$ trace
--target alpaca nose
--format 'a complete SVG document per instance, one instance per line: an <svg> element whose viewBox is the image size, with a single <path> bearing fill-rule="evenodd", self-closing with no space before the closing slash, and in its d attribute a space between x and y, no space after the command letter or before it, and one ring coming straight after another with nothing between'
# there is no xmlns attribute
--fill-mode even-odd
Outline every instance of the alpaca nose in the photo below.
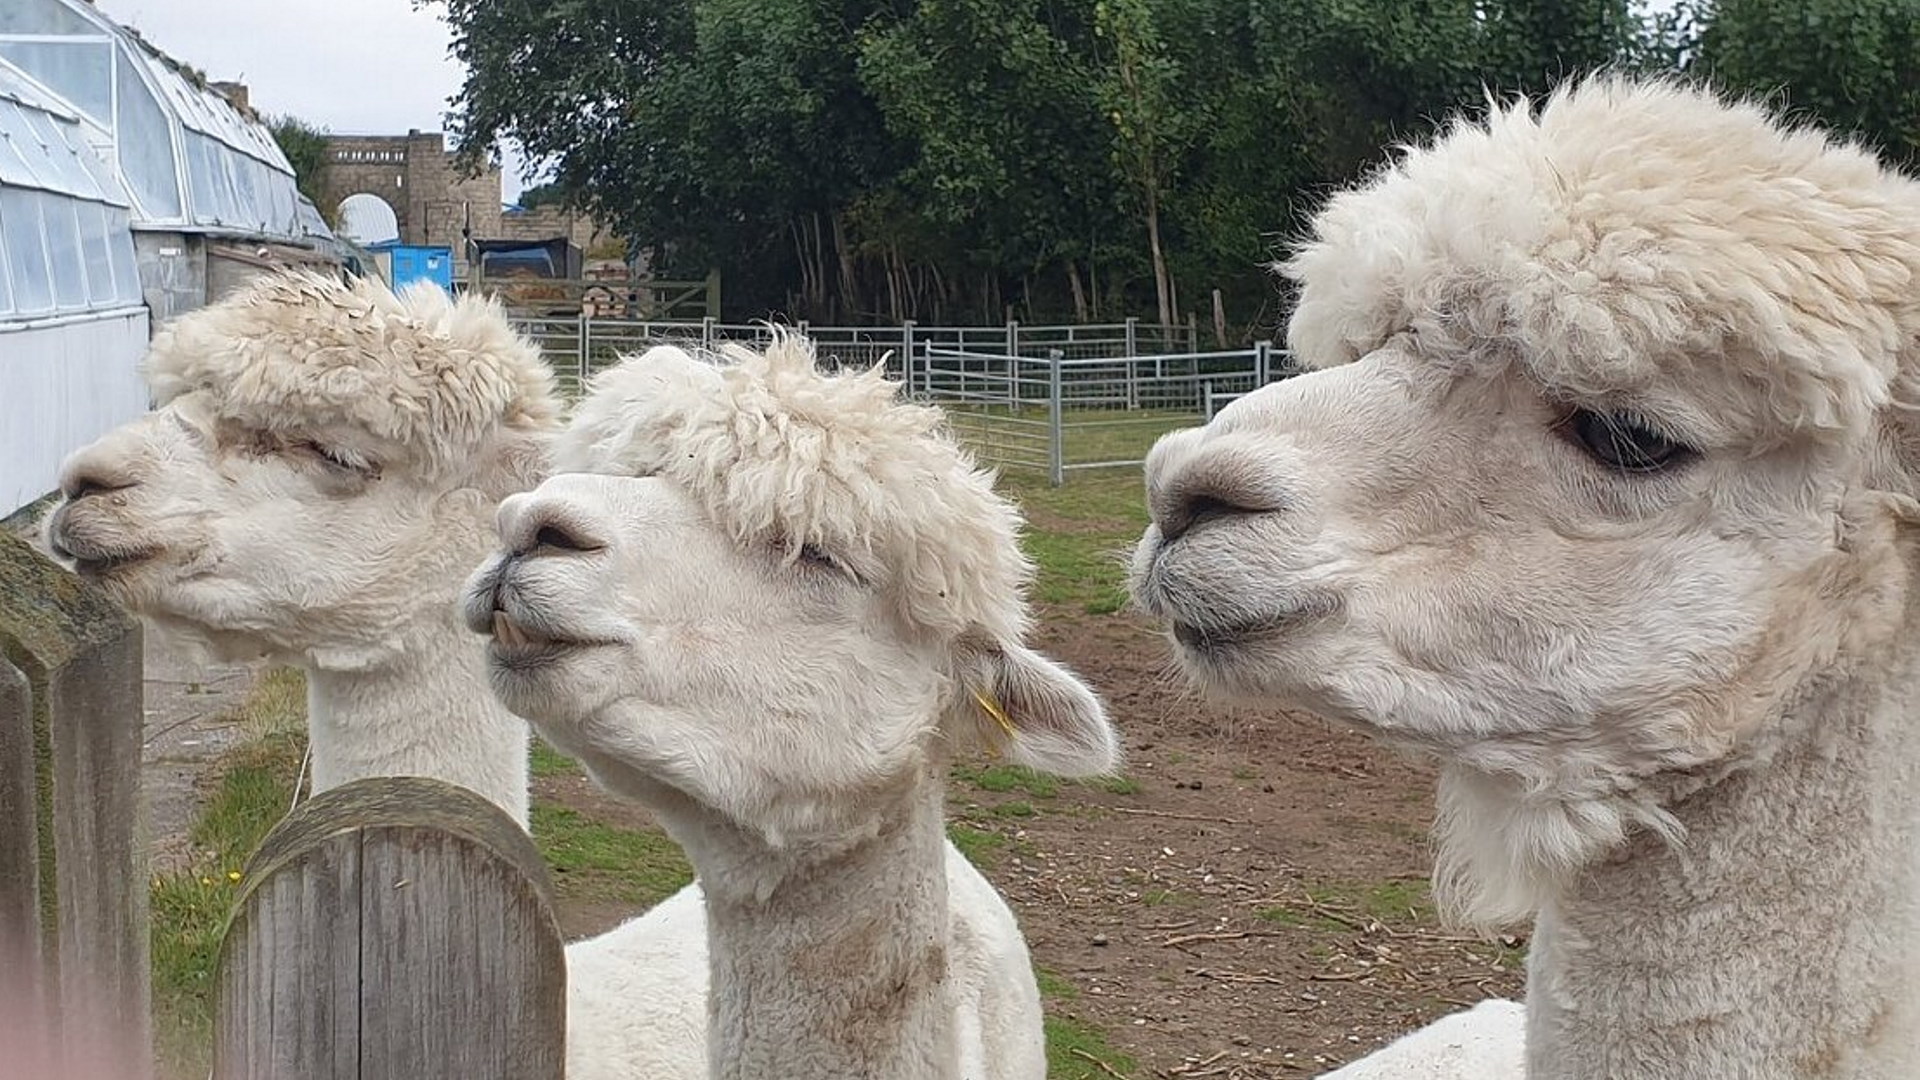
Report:
<svg viewBox="0 0 1920 1080"><path fill-rule="evenodd" d="M499 529L504 546L516 557L541 553L568 555L590 553L604 549L607 545L582 512L559 500L534 493L514 495L503 501L499 509Z"/></svg>
<svg viewBox="0 0 1920 1080"><path fill-rule="evenodd" d="M66 501L75 502L90 496L120 491L136 486L137 482L122 470L100 460L84 456L77 456L61 471L60 490Z"/></svg>
<svg viewBox="0 0 1920 1080"><path fill-rule="evenodd" d="M1154 513L1164 541L1170 543L1198 526L1211 522L1267 512L1261 509L1241 504L1219 494L1202 491L1180 494L1166 501L1163 508Z"/></svg>

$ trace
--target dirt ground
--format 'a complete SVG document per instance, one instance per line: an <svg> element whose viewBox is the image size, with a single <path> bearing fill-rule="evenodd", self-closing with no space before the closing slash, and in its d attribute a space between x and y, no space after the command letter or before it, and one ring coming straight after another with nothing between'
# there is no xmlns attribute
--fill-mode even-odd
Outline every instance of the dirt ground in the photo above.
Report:
<svg viewBox="0 0 1920 1080"><path fill-rule="evenodd" d="M1317 1075L1447 1011L1520 991L1523 941L1490 942L1441 929L1425 896L1433 775L1309 715L1224 713L1195 699L1169 668L1165 644L1135 618L1057 609L1042 613L1039 647L1072 665L1106 698L1127 747L1126 784L1055 783L978 763L955 769L948 813L1019 916L1047 991L1049 1012L1093 1028L1140 1067L1131 1073L1088 1066L1087 1075L1244 1079ZM536 794L613 824L645 825L645 813L606 797L577 775L538 780ZM598 932L632 913L622 906L588 900L565 903L561 919L570 936Z"/></svg>

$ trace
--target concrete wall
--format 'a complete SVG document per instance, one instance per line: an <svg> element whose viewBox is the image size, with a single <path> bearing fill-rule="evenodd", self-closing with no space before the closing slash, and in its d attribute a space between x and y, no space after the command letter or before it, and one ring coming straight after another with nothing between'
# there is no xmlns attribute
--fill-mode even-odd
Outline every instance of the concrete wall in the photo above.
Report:
<svg viewBox="0 0 1920 1080"><path fill-rule="evenodd" d="M70 451L149 409L149 397L137 368L147 348L149 321L145 309L102 316L90 316L21 329L0 329L0 518L55 490L59 463Z"/></svg>
<svg viewBox="0 0 1920 1080"><path fill-rule="evenodd" d="M136 232L134 236L137 264L144 295L155 325L163 324L175 316L204 306L207 301L207 269L205 239L201 235L164 232Z"/></svg>

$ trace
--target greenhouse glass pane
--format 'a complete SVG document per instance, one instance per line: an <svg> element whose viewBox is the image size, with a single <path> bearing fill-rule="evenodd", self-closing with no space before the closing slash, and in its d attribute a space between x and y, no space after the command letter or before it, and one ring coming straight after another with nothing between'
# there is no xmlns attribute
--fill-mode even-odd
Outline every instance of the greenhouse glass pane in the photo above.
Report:
<svg viewBox="0 0 1920 1080"><path fill-rule="evenodd" d="M123 53L115 66L119 90L116 130L120 167L130 192L149 219L180 220L182 213L181 197L176 176L172 124Z"/></svg>
<svg viewBox="0 0 1920 1080"><path fill-rule="evenodd" d="M116 296L113 267L108 245L109 227L106 206L94 203L75 203L74 207L79 226L79 232L88 289L88 305L96 309L114 307Z"/></svg>
<svg viewBox="0 0 1920 1080"><path fill-rule="evenodd" d="M107 40L58 42L38 41L0 41L0 55L59 94L71 105L104 123L110 122L112 101L112 44Z"/></svg>
<svg viewBox="0 0 1920 1080"><path fill-rule="evenodd" d="M108 224L108 252L112 265L117 302L124 305L133 305L143 302L143 292L137 269L137 261L128 212L110 207L105 214Z"/></svg>
<svg viewBox="0 0 1920 1080"><path fill-rule="evenodd" d="M37 186L39 182L37 175L30 167L21 147L9 134L16 128L25 131L25 120L20 115L20 107L12 101L0 100L0 182L22 186Z"/></svg>
<svg viewBox="0 0 1920 1080"><path fill-rule="evenodd" d="M9 0L4 4L0 4L0 34L82 35L100 33L100 29L81 15L72 11L57 0Z"/></svg>
<svg viewBox="0 0 1920 1080"><path fill-rule="evenodd" d="M13 312L12 292L10 282L11 274L6 253L7 249L5 234L4 221L0 219L0 320Z"/></svg>
<svg viewBox="0 0 1920 1080"><path fill-rule="evenodd" d="M47 186L53 182L53 172L41 146L40 139L29 123L27 115L31 110L20 107L11 102L0 102L0 142L4 142L9 150L8 156L18 162L25 170L25 179L9 181L33 187Z"/></svg>
<svg viewBox="0 0 1920 1080"><path fill-rule="evenodd" d="M205 139L189 129L182 132L188 176L192 219L209 223L217 218L217 195L214 163L209 160Z"/></svg>
<svg viewBox="0 0 1920 1080"><path fill-rule="evenodd" d="M85 198L99 198L101 193L81 164L73 146L67 138L67 124L37 110L23 110L24 117L40 143L51 173L52 187L65 193Z"/></svg>
<svg viewBox="0 0 1920 1080"><path fill-rule="evenodd" d="M87 282L75 200L51 193L41 193L39 197L43 223L46 232L48 257L51 265L56 306L60 311L83 310L88 306Z"/></svg>
<svg viewBox="0 0 1920 1080"><path fill-rule="evenodd" d="M52 311L53 300L37 193L19 188L0 188L0 230L4 230L4 240L16 311L23 314L43 314Z"/></svg>
<svg viewBox="0 0 1920 1080"><path fill-rule="evenodd" d="M261 206L256 183L258 172L261 167L253 159L243 156L232 156L236 198L240 213L237 221L257 229L266 221L267 215Z"/></svg>

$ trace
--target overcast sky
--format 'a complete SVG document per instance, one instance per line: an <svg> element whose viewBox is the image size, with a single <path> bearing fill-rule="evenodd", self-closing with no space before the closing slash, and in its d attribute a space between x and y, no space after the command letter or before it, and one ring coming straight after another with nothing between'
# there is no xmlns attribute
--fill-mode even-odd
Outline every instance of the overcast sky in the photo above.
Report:
<svg viewBox="0 0 1920 1080"><path fill-rule="evenodd" d="M410 0L96 0L99 9L118 22L136 28L160 49L217 79L245 82L253 106L271 115L290 114L337 133L402 135L411 129L443 130L449 101L463 83L464 67L449 55L450 33L437 6L418 10ZM516 160L506 162L504 199L514 201L521 189Z"/></svg>

